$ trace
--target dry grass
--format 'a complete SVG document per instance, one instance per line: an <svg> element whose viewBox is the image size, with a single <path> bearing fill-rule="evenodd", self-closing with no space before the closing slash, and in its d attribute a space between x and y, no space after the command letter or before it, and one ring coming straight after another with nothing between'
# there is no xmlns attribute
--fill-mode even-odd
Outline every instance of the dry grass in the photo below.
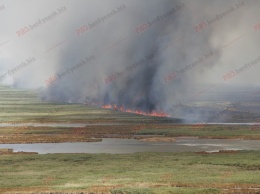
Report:
<svg viewBox="0 0 260 194"><path fill-rule="evenodd" d="M171 137L151 137L147 138L141 138L140 141L147 142L174 142L177 140L175 138Z"/></svg>

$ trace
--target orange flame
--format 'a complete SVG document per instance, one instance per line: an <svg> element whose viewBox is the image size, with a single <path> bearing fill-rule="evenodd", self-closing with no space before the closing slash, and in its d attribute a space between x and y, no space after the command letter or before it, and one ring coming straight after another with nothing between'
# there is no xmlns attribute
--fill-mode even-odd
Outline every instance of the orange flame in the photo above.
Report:
<svg viewBox="0 0 260 194"><path fill-rule="evenodd" d="M162 111L158 112L157 111L145 112L140 110L136 110L126 109L122 106L120 107L116 105L103 105L102 108L108 109L112 109L124 112L132 113L148 116L164 117L169 117L170 115L164 112L160 112Z"/></svg>

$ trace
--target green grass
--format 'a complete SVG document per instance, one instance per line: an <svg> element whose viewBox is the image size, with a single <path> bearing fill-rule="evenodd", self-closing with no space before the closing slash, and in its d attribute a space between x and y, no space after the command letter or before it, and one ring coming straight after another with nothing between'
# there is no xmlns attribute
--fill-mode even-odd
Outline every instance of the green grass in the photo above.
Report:
<svg viewBox="0 0 260 194"><path fill-rule="evenodd" d="M232 154L211 154L181 153L144 153L113 155L109 154L58 154L36 155L24 155L0 156L0 172L2 175L0 178L0 188L22 188L44 187L47 183L51 190L90 190L95 187L100 186L104 187L114 186L113 193L119 193L125 191L131 193L160 193L160 191L171 192L177 192L194 193L193 187L200 193L218 192L220 188L226 187L226 185L255 185L260 186L259 182L260 178L260 151L243 151L243 152ZM180 189L175 187L181 187Z"/></svg>
<svg viewBox="0 0 260 194"><path fill-rule="evenodd" d="M136 134L141 135L156 135L177 136L198 136L202 138L212 137L217 138L234 138L255 139L260 139L260 130L252 130L251 131L250 126L238 126L232 125L234 126L216 125L206 125L202 126L182 125L184 126L178 125L178 126L170 128L166 126L162 128L151 128L143 129L137 132Z"/></svg>

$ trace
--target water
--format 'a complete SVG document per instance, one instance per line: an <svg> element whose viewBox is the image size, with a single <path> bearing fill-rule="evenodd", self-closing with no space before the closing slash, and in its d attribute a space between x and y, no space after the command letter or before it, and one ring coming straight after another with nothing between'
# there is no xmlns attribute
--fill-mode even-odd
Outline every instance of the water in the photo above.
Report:
<svg viewBox="0 0 260 194"><path fill-rule="evenodd" d="M0 148L12 148L15 152L19 151L30 152L38 152L39 154L56 153L100 153L121 154L125 153L148 152L191 152L210 151L208 152L223 150L260 150L260 140L237 140L209 139L201 139L189 137L176 138L176 142L144 142L133 139L104 138L101 142L89 142L67 143L48 143L26 144L0 144Z"/></svg>

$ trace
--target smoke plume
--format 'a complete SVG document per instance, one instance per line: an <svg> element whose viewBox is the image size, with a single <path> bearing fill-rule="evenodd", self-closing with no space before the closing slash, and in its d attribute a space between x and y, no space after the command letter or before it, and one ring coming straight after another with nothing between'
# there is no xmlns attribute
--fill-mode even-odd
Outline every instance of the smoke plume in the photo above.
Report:
<svg viewBox="0 0 260 194"><path fill-rule="evenodd" d="M128 1L124 0L100 1L89 0L67 1L69 0L46 1L40 0L36 1L28 0L17 1L11 0L0 1L4 9L0 9L0 21L2 28L0 40L0 81L4 84L22 88L37 88L42 90L42 100L96 104L100 105L113 104L136 110L149 111L164 111L174 116L189 117L190 112L183 109L179 104L188 104L199 99L204 95L218 86L260 85L258 73L260 64L259 41L260 31L259 9L260 2L256 0L242 1L238 0L218 1L210 0L206 1L202 0L191 1L181 0L145 0L141 1L137 0ZM239 69L254 61L255 65L249 65L239 72Z"/></svg>

